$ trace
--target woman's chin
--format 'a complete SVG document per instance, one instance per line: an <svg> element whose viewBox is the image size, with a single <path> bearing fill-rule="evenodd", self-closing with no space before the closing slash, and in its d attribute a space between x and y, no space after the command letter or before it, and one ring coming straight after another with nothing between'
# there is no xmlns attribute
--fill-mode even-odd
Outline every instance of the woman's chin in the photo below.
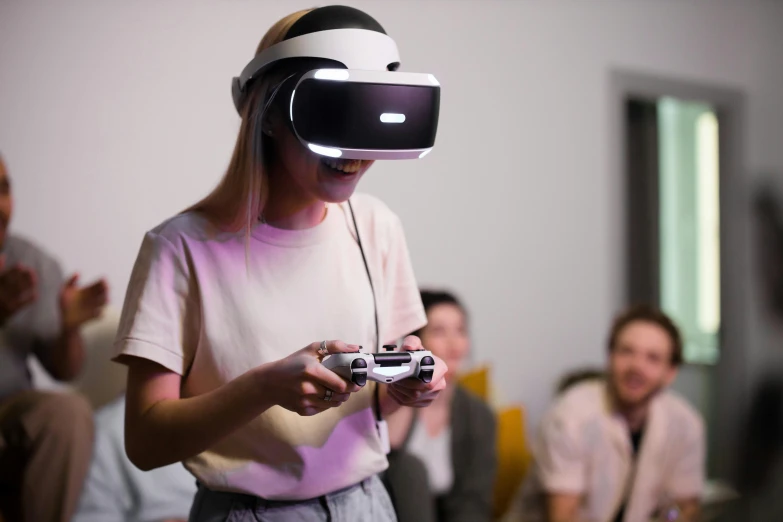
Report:
<svg viewBox="0 0 783 522"><path fill-rule="evenodd" d="M318 196L320 200L326 203L339 204L343 203L349 200L356 190L356 185L351 185L353 186L336 188L330 187L321 187Z"/></svg>
<svg viewBox="0 0 783 522"><path fill-rule="evenodd" d="M326 172L319 172L318 185L318 193L319 199L329 203L341 203L347 201L354 193L362 176L363 172L357 172L350 175L343 175Z"/></svg>

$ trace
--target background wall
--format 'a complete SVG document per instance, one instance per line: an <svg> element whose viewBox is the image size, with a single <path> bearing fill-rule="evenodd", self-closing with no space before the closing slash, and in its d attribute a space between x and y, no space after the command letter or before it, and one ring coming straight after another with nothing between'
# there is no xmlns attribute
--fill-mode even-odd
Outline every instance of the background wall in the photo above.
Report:
<svg viewBox="0 0 783 522"><path fill-rule="evenodd" d="M383 197L402 217L420 283L447 286L461 293L471 310L477 360L492 362L502 397L525 403L535 424L548 403L555 380L573 366L603 364L606 328L623 299L622 210L618 150L610 138L610 71L624 69L736 88L747 95L746 155L748 180L757 172L783 173L783 66L783 4L776 2L593 1L344 1L376 16L399 44L403 70L435 73L443 87L438 147L423 161L377 163L359 187ZM13 177L17 208L12 228L39 241L59 256L68 270L80 270L84 279L108 276L114 306L121 306L129 273L144 231L196 200L216 183L228 161L239 123L229 96L230 79L245 66L264 31L281 16L312 2L168 0L164 2L34 1L0 2L0 147ZM688 368L679 386L703 409L708 404L698 368ZM763 361L772 332L759 317L753 325L758 359Z"/></svg>

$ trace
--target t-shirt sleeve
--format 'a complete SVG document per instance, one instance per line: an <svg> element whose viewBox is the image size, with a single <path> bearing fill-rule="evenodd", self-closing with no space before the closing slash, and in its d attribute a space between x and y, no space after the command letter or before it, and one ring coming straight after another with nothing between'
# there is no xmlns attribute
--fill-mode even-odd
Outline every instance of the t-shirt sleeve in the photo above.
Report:
<svg viewBox="0 0 783 522"><path fill-rule="evenodd" d="M586 486L584 482L585 472L585 461L581 438L578 430L561 415L555 413L549 415L542 424L539 442L535 457L540 476L542 486L547 493L552 494L556 493L575 494L583 493Z"/></svg>
<svg viewBox="0 0 783 522"><path fill-rule="evenodd" d="M672 473L669 488L669 494L675 499L685 499L700 498L704 490L705 474L705 436L703 422L699 419L682 435L681 442L678 446L678 454L675 460L676 464Z"/></svg>
<svg viewBox="0 0 783 522"><path fill-rule="evenodd" d="M115 346L115 361L126 362L129 355L153 361L178 374L185 375L192 359L198 342L199 323L199 309L193 294L191 280L184 257L172 242L155 232L148 232L143 239L130 279L121 316Z"/></svg>
<svg viewBox="0 0 783 522"><path fill-rule="evenodd" d="M421 299L403 229L402 224L398 217L394 216L390 228L389 234L388 249L383 260L383 268L386 305L386 326L383 330L384 343L392 343L426 325L426 317Z"/></svg>

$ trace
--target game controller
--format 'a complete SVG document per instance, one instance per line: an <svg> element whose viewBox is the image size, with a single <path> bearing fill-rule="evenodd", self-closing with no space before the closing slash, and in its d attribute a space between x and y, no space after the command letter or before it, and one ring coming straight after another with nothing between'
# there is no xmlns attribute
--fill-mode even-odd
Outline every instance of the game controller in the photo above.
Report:
<svg viewBox="0 0 783 522"><path fill-rule="evenodd" d="M325 367L359 386L364 386L368 379L380 383L393 383L409 377L415 377L426 383L431 382L435 366L435 361L430 351L424 350L391 351L397 347L394 345L384 345L385 352L371 354L359 352L331 354L322 361Z"/></svg>

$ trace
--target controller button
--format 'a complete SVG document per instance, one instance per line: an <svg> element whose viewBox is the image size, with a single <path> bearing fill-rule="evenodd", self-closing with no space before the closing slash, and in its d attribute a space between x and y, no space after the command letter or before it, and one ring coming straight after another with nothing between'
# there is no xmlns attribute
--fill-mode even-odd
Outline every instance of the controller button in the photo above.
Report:
<svg viewBox="0 0 783 522"><path fill-rule="evenodd" d="M351 368L365 368L368 366L367 365L366 361L362 358L356 358L351 364Z"/></svg>
<svg viewBox="0 0 783 522"><path fill-rule="evenodd" d="M383 348L387 351L392 351L398 347L395 345L384 345Z"/></svg>
<svg viewBox="0 0 783 522"><path fill-rule="evenodd" d="M367 374L365 373L356 373L354 374L353 374L351 379L353 383L360 387L365 385L367 380Z"/></svg>
<svg viewBox="0 0 783 522"><path fill-rule="evenodd" d="M421 359L421 365L434 365L435 363L433 358L429 356L426 356Z"/></svg>
<svg viewBox="0 0 783 522"><path fill-rule="evenodd" d="M430 383L432 379L434 370L429 369L427 370L421 370L419 374L419 377L423 383Z"/></svg>

